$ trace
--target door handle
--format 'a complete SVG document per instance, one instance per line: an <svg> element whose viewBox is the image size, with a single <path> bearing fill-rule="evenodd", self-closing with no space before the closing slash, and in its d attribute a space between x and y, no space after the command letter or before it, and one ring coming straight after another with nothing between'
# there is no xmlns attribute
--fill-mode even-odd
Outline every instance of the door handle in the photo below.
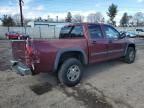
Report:
<svg viewBox="0 0 144 108"><path fill-rule="evenodd" d="M92 44L96 44L97 42L96 41L92 41Z"/></svg>

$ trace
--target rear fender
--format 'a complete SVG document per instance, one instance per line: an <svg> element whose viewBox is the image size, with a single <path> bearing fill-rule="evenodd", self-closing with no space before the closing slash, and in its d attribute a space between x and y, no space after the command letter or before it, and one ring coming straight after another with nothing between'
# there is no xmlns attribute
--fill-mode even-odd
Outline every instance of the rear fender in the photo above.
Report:
<svg viewBox="0 0 144 108"><path fill-rule="evenodd" d="M54 72L56 72L57 71L60 60L60 56L61 57L63 53L74 51L80 52L83 56L84 58L83 57L84 61L84 64L87 64L88 63L88 59L86 54L85 51L79 48L67 48L65 49L61 49L57 51L59 52L57 52L55 61L54 66Z"/></svg>

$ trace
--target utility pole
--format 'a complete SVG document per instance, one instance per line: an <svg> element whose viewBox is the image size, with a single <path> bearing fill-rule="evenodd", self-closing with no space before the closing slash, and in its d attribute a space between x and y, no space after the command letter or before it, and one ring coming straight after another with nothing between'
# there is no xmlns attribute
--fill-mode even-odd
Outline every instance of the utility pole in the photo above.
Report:
<svg viewBox="0 0 144 108"><path fill-rule="evenodd" d="M23 16L22 7L22 3L24 3L23 0L19 0L20 11L21 23L22 28L23 26Z"/></svg>

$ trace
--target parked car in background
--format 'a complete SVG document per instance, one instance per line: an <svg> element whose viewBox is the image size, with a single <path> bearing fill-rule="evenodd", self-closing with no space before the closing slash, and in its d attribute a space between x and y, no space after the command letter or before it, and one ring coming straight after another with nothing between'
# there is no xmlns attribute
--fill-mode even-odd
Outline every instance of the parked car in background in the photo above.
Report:
<svg viewBox="0 0 144 108"><path fill-rule="evenodd" d="M25 40L28 38L30 38L30 36L29 35L25 33L22 33L19 35L20 39Z"/></svg>
<svg viewBox="0 0 144 108"><path fill-rule="evenodd" d="M20 37L18 32L11 31L13 32L7 32L5 35L7 39L19 39L19 37Z"/></svg>
<svg viewBox="0 0 144 108"><path fill-rule="evenodd" d="M17 71L18 74L23 75L35 75L42 72L53 72L58 75L57 76L60 82L65 85L69 86L73 86L79 83L82 77L83 73L83 67L86 65L100 62L113 59L119 58L123 58L126 63L132 63L135 61L136 51L136 45L128 38L124 38L127 36L123 34L121 34L113 27L109 25L103 24L79 23L81 24L73 24L66 26L64 26L61 30L60 34L59 39L29 39L21 41L20 40L16 40L12 41L12 48L13 60L11 60L12 65L14 66Z"/></svg>
<svg viewBox="0 0 144 108"><path fill-rule="evenodd" d="M136 34L141 37L144 37L144 29L136 29Z"/></svg>
<svg viewBox="0 0 144 108"><path fill-rule="evenodd" d="M137 36L137 34L133 32L125 31L120 31L120 33L126 35L126 37L132 38L136 38Z"/></svg>
<svg viewBox="0 0 144 108"><path fill-rule="evenodd" d="M30 36L24 33L15 32L13 31L14 32L9 32L5 34L6 38L9 39L18 39L19 40L24 39L24 40L28 38L30 38Z"/></svg>

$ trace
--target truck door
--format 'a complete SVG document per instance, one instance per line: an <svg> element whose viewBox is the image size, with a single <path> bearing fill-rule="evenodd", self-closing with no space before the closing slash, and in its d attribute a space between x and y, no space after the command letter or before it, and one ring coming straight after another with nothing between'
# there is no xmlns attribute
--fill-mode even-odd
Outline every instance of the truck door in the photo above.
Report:
<svg viewBox="0 0 144 108"><path fill-rule="evenodd" d="M89 37L88 41L89 53L89 62L91 63L95 63L101 61L103 61L107 59L107 51L108 51L107 47L108 41L104 36L100 25L96 24L89 24L88 27L88 33Z"/></svg>
<svg viewBox="0 0 144 108"><path fill-rule="evenodd" d="M117 58L123 56L124 54L126 44L125 39L126 38L121 39L119 38L120 34L116 29L111 26L107 25L103 25L102 27L104 31L105 36L108 40L109 41L108 44L108 57L109 59L113 58Z"/></svg>

